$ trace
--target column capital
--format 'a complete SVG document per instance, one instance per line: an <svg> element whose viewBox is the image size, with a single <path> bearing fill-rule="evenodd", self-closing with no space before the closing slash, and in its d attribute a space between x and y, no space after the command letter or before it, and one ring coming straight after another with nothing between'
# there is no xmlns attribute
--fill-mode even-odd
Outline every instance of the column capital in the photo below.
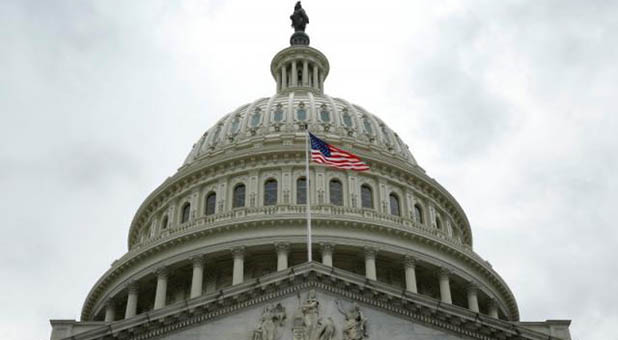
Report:
<svg viewBox="0 0 618 340"><path fill-rule="evenodd" d="M477 293L479 289L479 285L475 282L471 281L468 281L466 287L467 292L470 293Z"/></svg>
<svg viewBox="0 0 618 340"><path fill-rule="evenodd" d="M112 297L113 298L108 298L105 303L105 307L110 308L114 308L116 304L116 302L114 298Z"/></svg>
<svg viewBox="0 0 618 340"><path fill-rule="evenodd" d="M289 252L290 248L290 243L288 242L275 242L274 245L277 251L277 253L283 253L287 254Z"/></svg>
<svg viewBox="0 0 618 340"><path fill-rule="evenodd" d="M441 278L444 277L448 278L451 274L452 272L449 268L445 267L440 267L438 271L438 273Z"/></svg>
<svg viewBox="0 0 618 340"><path fill-rule="evenodd" d="M137 281L133 280L126 284L126 288L127 288L129 294L137 294L139 290L138 284Z"/></svg>
<svg viewBox="0 0 618 340"><path fill-rule="evenodd" d="M405 267L412 268L414 268L415 267L417 262L416 258L409 254L404 256L404 263Z"/></svg>
<svg viewBox="0 0 618 340"><path fill-rule="evenodd" d="M169 271L167 266L161 266L157 268L152 272L158 277L167 277L169 273Z"/></svg>
<svg viewBox="0 0 618 340"><path fill-rule="evenodd" d="M243 246L237 246L239 247L234 247L230 249L235 259L236 258L243 258L245 254L245 247Z"/></svg>
<svg viewBox="0 0 618 340"><path fill-rule="evenodd" d="M207 257L203 254L197 254L199 255L194 255L188 258L194 266L199 265L204 265L206 258Z"/></svg>
<svg viewBox="0 0 618 340"><path fill-rule="evenodd" d="M327 242L321 242L319 244L321 248L322 253L328 253L332 254L333 253L335 248L335 244Z"/></svg>
<svg viewBox="0 0 618 340"><path fill-rule="evenodd" d="M378 250L377 248L367 246L362 249L364 249L365 257L368 258L375 258L377 254Z"/></svg>

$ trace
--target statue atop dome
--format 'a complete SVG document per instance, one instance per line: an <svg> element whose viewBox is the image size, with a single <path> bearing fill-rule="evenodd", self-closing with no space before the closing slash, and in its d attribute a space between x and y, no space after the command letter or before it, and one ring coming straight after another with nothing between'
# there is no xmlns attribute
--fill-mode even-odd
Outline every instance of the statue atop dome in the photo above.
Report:
<svg viewBox="0 0 618 340"><path fill-rule="evenodd" d="M289 17L292 21L292 25L290 26L294 27L296 33L297 32L304 32L305 30L306 24L308 24L309 20L307 15L304 9L303 9L300 1L297 1L297 2L294 8L294 13Z"/></svg>
<svg viewBox="0 0 618 340"><path fill-rule="evenodd" d="M309 19L304 9L303 9L300 1L298 1L294 7L294 11L290 18L292 22L292 26L295 31L290 40L290 45L309 45L310 40L308 35L305 32L306 25L309 23Z"/></svg>

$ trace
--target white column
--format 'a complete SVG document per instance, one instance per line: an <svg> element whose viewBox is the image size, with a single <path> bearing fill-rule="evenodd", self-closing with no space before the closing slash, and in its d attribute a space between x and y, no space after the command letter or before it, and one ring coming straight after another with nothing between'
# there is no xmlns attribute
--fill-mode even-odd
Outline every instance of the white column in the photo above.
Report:
<svg viewBox="0 0 618 340"><path fill-rule="evenodd" d="M297 85L298 75L296 65L296 61L293 61L291 64L291 81L290 83L291 87L296 87Z"/></svg>
<svg viewBox="0 0 618 340"><path fill-rule="evenodd" d="M323 84L324 82L324 74L321 72L320 71L319 78L319 88L322 94L324 92L324 88Z"/></svg>
<svg viewBox="0 0 618 340"><path fill-rule="evenodd" d="M470 283L467 288L467 292L468 308L472 311L477 313L479 312L478 297L478 288L475 284L471 283Z"/></svg>
<svg viewBox="0 0 618 340"><path fill-rule="evenodd" d="M244 280L244 258L245 248L241 246L242 247L236 247L231 250L233 255L233 275L232 284L235 285L242 283Z"/></svg>
<svg viewBox="0 0 618 340"><path fill-rule="evenodd" d="M413 257L408 255L409 256L405 256L404 260L405 274L406 290L413 293L417 293L417 286L416 275L415 271L416 261Z"/></svg>
<svg viewBox="0 0 618 340"><path fill-rule="evenodd" d="M288 268L288 256L289 252L290 244L286 242L279 242L275 244L275 246L277 253L277 271L279 271L284 270Z"/></svg>
<svg viewBox="0 0 618 340"><path fill-rule="evenodd" d="M281 90L285 90L287 87L287 66L285 65L284 64L281 68Z"/></svg>
<svg viewBox="0 0 618 340"><path fill-rule="evenodd" d="M316 64L313 64L312 71L313 69L313 87L316 89L318 89L319 85L318 80L318 76L319 70Z"/></svg>
<svg viewBox="0 0 618 340"><path fill-rule="evenodd" d="M493 318L498 318L498 305L496 300L492 298L489 304L489 306L488 315Z"/></svg>
<svg viewBox="0 0 618 340"><path fill-rule="evenodd" d="M137 283L133 282L127 286L128 291L127 302L125 312L125 319L131 318L132 317L136 315L138 298L138 290Z"/></svg>
<svg viewBox="0 0 618 340"><path fill-rule="evenodd" d="M281 73L277 73L276 76L276 92L279 92L281 89Z"/></svg>
<svg viewBox="0 0 618 340"><path fill-rule="evenodd" d="M104 321L107 322L113 322L115 319L115 304L113 300L111 299L109 299L105 305L105 317Z"/></svg>
<svg viewBox="0 0 618 340"><path fill-rule="evenodd" d="M191 258L190 260L192 261L193 267L192 281L191 285L190 298L194 298L198 297L202 295L203 286L204 268L204 257L200 255Z"/></svg>
<svg viewBox="0 0 618 340"><path fill-rule="evenodd" d="M334 245L330 243L321 243L322 259L322 264L331 267L333 266L333 257L332 259L334 249Z"/></svg>
<svg viewBox="0 0 618 340"><path fill-rule="evenodd" d="M167 295L167 285L168 273L167 268L163 267L156 270L157 279L157 283L155 296L154 309L159 309L165 307Z"/></svg>
<svg viewBox="0 0 618 340"><path fill-rule="evenodd" d="M304 59L303 64L302 82L302 86L308 86L309 82L308 65L308 61Z"/></svg>
<svg viewBox="0 0 618 340"><path fill-rule="evenodd" d="M365 256L365 270L366 278L372 280L377 280L376 270L375 259L377 251L375 248L366 247L364 250Z"/></svg>
<svg viewBox="0 0 618 340"><path fill-rule="evenodd" d="M444 303L452 304L452 300L451 295L449 277L450 273L451 272L444 268L440 270L439 275L439 279L440 291L441 301Z"/></svg>

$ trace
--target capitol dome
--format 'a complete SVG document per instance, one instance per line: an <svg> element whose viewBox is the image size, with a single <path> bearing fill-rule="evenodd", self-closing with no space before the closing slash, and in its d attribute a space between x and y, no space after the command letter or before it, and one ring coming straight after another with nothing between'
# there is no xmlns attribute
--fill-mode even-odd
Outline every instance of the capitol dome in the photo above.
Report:
<svg viewBox="0 0 618 340"><path fill-rule="evenodd" d="M517 303L509 287L489 263L474 252L470 225L458 201L418 165L408 146L379 117L348 101L325 94L324 84L330 69L327 57L309 45L309 37L297 27L289 47L275 55L270 67L276 86L273 96L254 100L225 115L199 138L178 170L151 193L139 207L129 229L127 253L113 263L91 289L82 308L81 321L52 320L52 339L243 339L259 340L294 339L304 340L409 338L428 339L546 339L550 337L569 339L567 321L520 323ZM328 142L361 157L371 169L363 172L345 171L312 163L306 181L306 129ZM307 259L307 198L311 203L313 258ZM400 330L415 324L409 334Z"/></svg>

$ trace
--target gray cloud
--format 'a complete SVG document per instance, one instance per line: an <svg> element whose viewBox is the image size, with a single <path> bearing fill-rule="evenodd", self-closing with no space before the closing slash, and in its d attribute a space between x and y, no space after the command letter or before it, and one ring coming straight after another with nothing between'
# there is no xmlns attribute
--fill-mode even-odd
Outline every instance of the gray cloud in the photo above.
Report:
<svg viewBox="0 0 618 340"><path fill-rule="evenodd" d="M356 102L382 117L411 147L421 165L451 191L468 213L474 232L476 250L502 274L517 296L523 319L572 318L574 339L608 339L618 319L611 288L618 272L614 259L618 235L611 218L616 204L618 158L616 103L618 8L608 1L552 1L440 3L386 1L380 4L342 1L306 4L310 12L312 44L328 55L332 68L326 85L328 93ZM0 55L0 180L4 238L0 242L3 277L0 304L13 308L0 310L0 339L41 339L49 337L48 318L77 318L86 293L114 259L126 252L126 234L132 216L143 199L180 165L194 141L223 114L259 97L271 95L274 88L268 68L271 57L287 43L289 8L276 2L185 1L89 2L7 1L0 3L1 43L4 51ZM353 26L350 17L364 24Z"/></svg>

